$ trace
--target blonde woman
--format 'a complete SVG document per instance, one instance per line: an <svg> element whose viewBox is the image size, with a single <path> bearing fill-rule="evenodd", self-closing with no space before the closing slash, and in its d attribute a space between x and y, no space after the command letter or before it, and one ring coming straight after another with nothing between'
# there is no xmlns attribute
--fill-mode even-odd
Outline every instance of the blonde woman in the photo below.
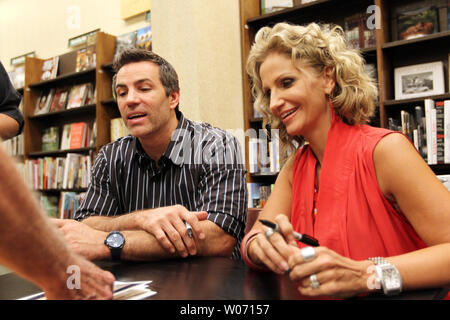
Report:
<svg viewBox="0 0 450 320"><path fill-rule="evenodd" d="M295 151L281 170L272 193L259 218L277 223L276 231L257 222L244 238L241 248L243 259L251 268L283 273L288 272L291 279L297 283L301 294L311 296L349 297L377 290L389 295L397 294L403 290L450 286L450 194L425 163L409 140L402 134L365 124L373 113L376 90L373 82L364 70L364 61L358 52L347 48L341 27L312 24L302 27L279 22L273 28L263 27L257 34L247 62L247 70L252 80L255 105L260 106L266 122L280 131L280 139L284 147ZM320 247L309 247L295 240L293 230L317 238ZM294 149L294 141L300 142L300 148Z"/></svg>

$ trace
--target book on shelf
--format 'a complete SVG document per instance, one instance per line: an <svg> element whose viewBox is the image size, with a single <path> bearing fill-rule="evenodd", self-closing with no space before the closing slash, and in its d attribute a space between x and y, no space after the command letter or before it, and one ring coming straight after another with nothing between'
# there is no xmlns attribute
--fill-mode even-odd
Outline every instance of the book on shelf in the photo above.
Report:
<svg viewBox="0 0 450 320"><path fill-rule="evenodd" d="M74 214L80 205L84 196L85 193L65 192L61 192L58 208L59 210L59 218L62 219L73 219L74 215Z"/></svg>
<svg viewBox="0 0 450 320"><path fill-rule="evenodd" d="M151 51L152 45L152 35L151 26L147 26L137 30L136 35L136 41L135 46L138 48L144 49L148 51Z"/></svg>
<svg viewBox="0 0 450 320"><path fill-rule="evenodd" d="M21 66L16 66L15 69L7 73L15 89L19 89L24 88L25 84L25 66L23 65L19 65Z"/></svg>
<svg viewBox="0 0 450 320"><path fill-rule="evenodd" d="M448 190L450 191L450 174L448 175L437 175L437 177L444 185L447 189Z"/></svg>
<svg viewBox="0 0 450 320"><path fill-rule="evenodd" d="M84 84L75 85L70 89L70 93L68 99L67 105L67 109L69 109L79 107L84 105L88 91L89 84L87 83L82 83Z"/></svg>
<svg viewBox="0 0 450 320"><path fill-rule="evenodd" d="M62 86L64 87L59 87L55 89L55 91L54 96L49 109L49 112L55 112L59 111L64 110L66 106L67 100L69 94L69 90L70 90L68 86Z"/></svg>
<svg viewBox="0 0 450 320"><path fill-rule="evenodd" d="M86 122L77 122L79 123L65 124L63 127L61 138L61 144L60 149L65 150L85 148L90 146L95 145L95 138L92 138L94 125Z"/></svg>
<svg viewBox="0 0 450 320"><path fill-rule="evenodd" d="M436 113L435 104L434 100L430 99L425 99L424 104L426 124L427 148L427 160L428 164L437 164L437 140Z"/></svg>
<svg viewBox="0 0 450 320"><path fill-rule="evenodd" d="M3 146L9 156L20 156L24 155L24 135L23 133L19 135L11 138L7 140L3 141Z"/></svg>
<svg viewBox="0 0 450 320"><path fill-rule="evenodd" d="M92 83L88 83L87 86L87 91L84 103L84 105L96 104L96 89Z"/></svg>
<svg viewBox="0 0 450 320"><path fill-rule="evenodd" d="M450 100L445 100L444 103L444 162L446 163L450 163Z"/></svg>
<svg viewBox="0 0 450 320"><path fill-rule="evenodd" d="M54 151L59 149L59 127L55 126L51 126L53 127L44 128L43 130L42 137L42 146L41 150L44 151Z"/></svg>
<svg viewBox="0 0 450 320"><path fill-rule="evenodd" d="M71 128L71 124L65 124L63 127L61 138L61 144L60 149L62 150L66 150L70 148L70 138Z"/></svg>
<svg viewBox="0 0 450 320"><path fill-rule="evenodd" d="M353 15L349 16L344 19L344 31L349 47L355 49L361 49L370 47L374 47L376 44L376 29L374 28L369 29L366 22L370 14L364 13L358 13Z"/></svg>
<svg viewBox="0 0 450 320"><path fill-rule="evenodd" d="M86 70L92 68L96 67L96 56L95 45L91 45L77 50L76 62L76 66L75 71L78 72Z"/></svg>
<svg viewBox="0 0 450 320"><path fill-rule="evenodd" d="M115 56L116 56L122 51L127 48L131 48L135 47L136 43L136 36L137 30L130 32L117 36L116 41Z"/></svg>
<svg viewBox="0 0 450 320"><path fill-rule="evenodd" d="M258 146L259 142L257 138L249 138L249 148L248 146L249 154L248 158L249 160L249 173L256 173L259 171L258 160Z"/></svg>
<svg viewBox="0 0 450 320"><path fill-rule="evenodd" d="M111 118L110 127L111 141L114 141L122 137L126 136L130 134L128 129L124 123L121 117L112 119Z"/></svg>
<svg viewBox="0 0 450 320"><path fill-rule="evenodd" d="M426 162L427 160L427 150L426 131L425 127L426 121L424 114L423 107L419 106L415 106L415 110L416 128L414 129L417 133L416 132L417 138L417 148L420 154Z"/></svg>
<svg viewBox="0 0 450 320"><path fill-rule="evenodd" d="M42 68L42 72L41 79L42 81L56 78L58 70L59 56L57 56L44 60Z"/></svg>
<svg viewBox="0 0 450 320"><path fill-rule="evenodd" d="M263 183L251 182L253 183L247 183L248 193L248 207L251 208L263 208L269 197L273 189L273 183L272 185L268 185Z"/></svg>
<svg viewBox="0 0 450 320"><path fill-rule="evenodd" d="M88 187L91 177L92 162L91 155L84 155L73 153L68 153L66 157L46 157L29 160L25 160L25 179L30 187L37 190L79 189Z"/></svg>
<svg viewBox="0 0 450 320"><path fill-rule="evenodd" d="M445 163L444 152L445 152L444 147L445 149L444 140L444 101L436 101L435 103L436 115L436 142L437 164L443 164Z"/></svg>
<svg viewBox="0 0 450 320"><path fill-rule="evenodd" d="M48 113L50 109L50 107L52 103L55 92L55 91L54 87L48 91L44 90L43 90L40 95L36 103L34 115L38 115Z"/></svg>
<svg viewBox="0 0 450 320"><path fill-rule="evenodd" d="M39 199L41 206L50 218L58 218L59 216L59 196L53 195L46 195L40 194Z"/></svg>
<svg viewBox="0 0 450 320"><path fill-rule="evenodd" d="M444 164L450 164L450 100L439 100L435 101L431 99L424 99L424 107L420 106L415 106L412 112L405 110L400 110L400 119L398 120L391 117L388 118L388 128L395 131L400 131L407 135L414 144L420 154L429 165Z"/></svg>
<svg viewBox="0 0 450 320"><path fill-rule="evenodd" d="M86 122L80 122L71 124L69 149L74 149L85 148L89 146L90 144L92 132L93 125Z"/></svg>

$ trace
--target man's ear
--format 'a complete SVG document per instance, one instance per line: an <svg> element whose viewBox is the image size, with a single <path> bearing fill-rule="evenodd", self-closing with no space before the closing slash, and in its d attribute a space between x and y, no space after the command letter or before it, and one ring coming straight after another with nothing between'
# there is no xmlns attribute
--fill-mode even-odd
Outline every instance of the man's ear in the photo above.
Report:
<svg viewBox="0 0 450 320"><path fill-rule="evenodd" d="M170 108L174 110L178 105L179 104L180 94L180 90L175 90L170 93L169 98Z"/></svg>
<svg viewBox="0 0 450 320"><path fill-rule="evenodd" d="M335 85L334 69L333 68L329 66L325 66L323 70L324 83L324 89L326 94L329 95L333 92Z"/></svg>

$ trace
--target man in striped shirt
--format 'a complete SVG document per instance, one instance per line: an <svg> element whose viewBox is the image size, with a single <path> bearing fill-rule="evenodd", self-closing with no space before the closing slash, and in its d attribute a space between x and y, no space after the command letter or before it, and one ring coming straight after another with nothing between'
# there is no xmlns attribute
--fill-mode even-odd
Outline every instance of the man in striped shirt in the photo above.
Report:
<svg viewBox="0 0 450 320"><path fill-rule="evenodd" d="M122 118L131 134L103 147L96 158L91 182L80 208L76 212L75 219L84 222L70 221L57 222L67 239L75 250L91 259L116 258L118 250L121 259L134 260L155 260L173 257L186 257L190 255L240 257L239 246L244 233L247 205L246 173L241 156L240 146L236 138L222 130L186 119L178 109L180 93L177 74L169 63L154 53L138 49L126 49L116 59L114 65L116 73L113 79L113 88ZM104 244L105 238L116 230L124 248L114 250ZM187 226L192 228L192 234L188 232Z"/></svg>

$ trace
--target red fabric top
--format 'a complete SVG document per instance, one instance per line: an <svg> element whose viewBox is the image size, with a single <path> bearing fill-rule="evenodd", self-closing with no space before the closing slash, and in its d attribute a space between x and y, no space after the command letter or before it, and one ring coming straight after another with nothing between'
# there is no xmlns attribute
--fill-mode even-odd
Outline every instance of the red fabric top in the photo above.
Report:
<svg viewBox="0 0 450 320"><path fill-rule="evenodd" d="M307 145L300 149L296 156L293 170L291 223L296 231L310 235L318 239L321 246L327 247L346 257L356 260L363 260L369 257L381 256L385 257L397 255L416 250L426 246L402 213L394 209L393 205L385 198L380 189L377 181L373 158L373 151L376 145L384 136L394 131L362 125L348 126L337 117L333 115L333 121L328 136L321 171L319 189L316 202L317 214L313 220L313 205L316 159L310 147ZM299 242L299 247L305 246Z"/></svg>

